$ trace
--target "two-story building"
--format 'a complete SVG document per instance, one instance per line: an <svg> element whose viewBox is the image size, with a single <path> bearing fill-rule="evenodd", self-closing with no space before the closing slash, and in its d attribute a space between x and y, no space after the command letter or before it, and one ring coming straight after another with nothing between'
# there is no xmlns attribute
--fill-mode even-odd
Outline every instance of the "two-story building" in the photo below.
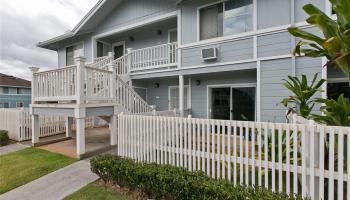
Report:
<svg viewBox="0 0 350 200"><path fill-rule="evenodd" d="M345 78L337 69L323 67L327 60L319 58L296 57L291 53L298 41L286 31L289 26L296 26L318 34L318 30L305 22L307 16L301 8L307 3L313 3L331 16L331 7L328 0L152 0L100 0L72 31L37 44L41 47L58 52L59 69L37 73L37 69L33 69L35 91L33 111L34 116L46 113L57 113L79 119L93 115L101 116L106 115L111 116L121 112L139 113L150 110L149 105L155 105L157 111L178 109L183 117L187 113L191 113L192 117L203 118L281 122L285 120L286 109L279 102L291 93L281 85L288 75L297 76L304 74L311 78L315 73L320 73L322 77L328 80L321 95L326 97L328 92L332 98L346 89ZM78 154L84 152L83 140L78 140ZM95 104L106 100L122 107L113 111L114 104ZM93 104L79 111L81 104ZM64 103L55 107L47 102ZM111 73L116 73L117 79L110 79ZM77 106L69 107L67 103L76 102ZM78 128L79 135L84 135L84 129ZM83 125L83 121L78 119L78 124ZM113 81L118 84L114 89ZM59 107L58 112L51 112ZM113 69L106 73L105 69ZM81 71L85 67L85 72Z"/></svg>
<svg viewBox="0 0 350 200"><path fill-rule="evenodd" d="M8 75L0 73L0 108L15 108L28 107L31 102L31 82L23 79Z"/></svg>

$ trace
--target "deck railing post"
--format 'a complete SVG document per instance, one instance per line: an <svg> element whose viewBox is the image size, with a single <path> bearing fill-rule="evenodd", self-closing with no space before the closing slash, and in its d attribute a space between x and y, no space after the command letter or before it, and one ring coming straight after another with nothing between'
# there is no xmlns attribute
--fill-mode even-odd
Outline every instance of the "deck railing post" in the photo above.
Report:
<svg viewBox="0 0 350 200"><path fill-rule="evenodd" d="M110 96L113 102L117 101L116 100L116 82L117 76L115 63L114 62L110 62L108 65L108 69L112 72L112 75L110 77ZM113 61L114 56L114 52L110 52L108 53L109 59L110 57Z"/></svg>
<svg viewBox="0 0 350 200"><path fill-rule="evenodd" d="M40 68L36 67L32 66L34 67L29 67L29 68L31 71L32 75L31 90L31 103L33 104L35 103L35 99L37 94L38 87L37 89L37 80L35 74L36 73L38 72Z"/></svg>
<svg viewBox="0 0 350 200"><path fill-rule="evenodd" d="M131 71L132 65L132 53L133 49L131 48L127 48L127 65L125 74L127 74Z"/></svg>
<svg viewBox="0 0 350 200"><path fill-rule="evenodd" d="M85 63L86 59L85 58L81 56L77 56L76 58L75 56L75 60L77 67L77 72L76 85L77 83L76 90L76 100L77 104L83 104L85 100L84 86L85 82Z"/></svg>

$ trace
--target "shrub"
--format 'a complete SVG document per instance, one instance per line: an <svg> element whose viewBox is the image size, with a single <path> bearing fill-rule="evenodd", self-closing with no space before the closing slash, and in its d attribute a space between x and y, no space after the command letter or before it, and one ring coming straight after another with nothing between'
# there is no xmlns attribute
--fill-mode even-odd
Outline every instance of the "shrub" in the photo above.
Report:
<svg viewBox="0 0 350 200"><path fill-rule="evenodd" d="M8 134L8 132L4 130L0 130L0 146L3 146L8 144L10 140Z"/></svg>
<svg viewBox="0 0 350 200"><path fill-rule="evenodd" d="M236 200L245 199L255 200L262 199L271 200L298 199L302 199L301 197L280 193L276 193L260 187L234 186L231 182L224 180L219 180L213 179L200 172L190 172L183 168L174 167L169 165L163 165L142 163L138 163L133 160L112 155L102 155L91 159L91 170L99 176L105 181L116 183L123 187L128 187L132 189L138 189L142 191L152 198L159 199L189 200L196 199L214 199L221 200L232 199Z"/></svg>

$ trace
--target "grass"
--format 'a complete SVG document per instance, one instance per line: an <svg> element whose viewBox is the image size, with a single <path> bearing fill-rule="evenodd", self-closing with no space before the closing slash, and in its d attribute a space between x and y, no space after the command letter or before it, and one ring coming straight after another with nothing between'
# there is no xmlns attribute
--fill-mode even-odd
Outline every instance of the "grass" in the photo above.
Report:
<svg viewBox="0 0 350 200"><path fill-rule="evenodd" d="M67 197L63 200L97 200L95 199L102 200L126 200L131 199L121 194L110 190L105 188L105 187L100 185L96 183L93 183L89 184L78 191Z"/></svg>
<svg viewBox="0 0 350 200"><path fill-rule="evenodd" d="M0 156L0 194L2 194L13 189L45 175L49 173L73 163L75 159L67 157L63 155L46 151L41 149L32 148L28 148L23 150Z"/></svg>

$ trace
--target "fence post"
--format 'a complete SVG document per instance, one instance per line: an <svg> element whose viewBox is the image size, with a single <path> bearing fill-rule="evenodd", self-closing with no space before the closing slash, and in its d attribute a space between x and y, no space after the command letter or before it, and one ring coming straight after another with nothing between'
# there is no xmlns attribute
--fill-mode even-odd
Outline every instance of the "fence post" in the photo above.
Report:
<svg viewBox="0 0 350 200"><path fill-rule="evenodd" d="M77 65L77 72L76 85L77 83L76 92L76 100L77 104L83 104L85 100L84 86L85 82L85 63L86 59L85 58L81 56L77 56L76 58L75 56L75 61Z"/></svg>
<svg viewBox="0 0 350 200"><path fill-rule="evenodd" d="M317 132L317 128L316 127L317 125L314 120L309 120L309 129L308 133L306 137L306 145L307 143L306 151L307 153L306 158L306 162L307 168L309 168L310 173L307 177L307 192L311 199L319 199L319 178L315 176L315 167L319 166L320 148L319 143L320 145L320 136Z"/></svg>
<svg viewBox="0 0 350 200"><path fill-rule="evenodd" d="M35 76L35 72L36 73L38 72L40 68L36 67L32 66L34 67L29 67L29 68L31 71L32 75L31 90L31 103L34 104L35 102L35 98L37 94L37 83L36 83L37 81Z"/></svg>

